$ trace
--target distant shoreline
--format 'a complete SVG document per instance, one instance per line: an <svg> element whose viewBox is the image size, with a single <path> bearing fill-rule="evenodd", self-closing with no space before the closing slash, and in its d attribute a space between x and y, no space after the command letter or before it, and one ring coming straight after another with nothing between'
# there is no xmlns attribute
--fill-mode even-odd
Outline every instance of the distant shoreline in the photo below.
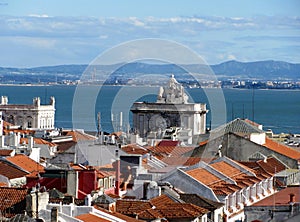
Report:
<svg viewBox="0 0 300 222"><path fill-rule="evenodd" d="M116 85L110 84L112 85L107 84L103 85L99 84L20 84L8 84L0 83L0 86L17 87L52 87L56 86L71 87L77 87L78 85L83 86L101 86L120 87L126 86L129 87L160 87L160 85ZM270 91L268 90L279 91L300 91L300 88L254 88L256 90L263 90ZM253 90L253 88L246 88L228 87L203 87L201 88L204 89L223 89L242 90ZM202 87L200 87L193 87L189 88L187 87L184 89L197 89Z"/></svg>

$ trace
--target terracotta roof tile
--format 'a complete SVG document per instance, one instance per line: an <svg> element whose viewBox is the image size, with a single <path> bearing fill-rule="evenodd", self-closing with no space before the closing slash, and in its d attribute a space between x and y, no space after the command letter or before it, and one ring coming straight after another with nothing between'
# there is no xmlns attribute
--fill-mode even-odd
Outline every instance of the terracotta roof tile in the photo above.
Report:
<svg viewBox="0 0 300 222"><path fill-rule="evenodd" d="M4 161L0 161L0 175L2 175L10 179L18 178L26 176L29 173L24 170L21 169L14 165Z"/></svg>
<svg viewBox="0 0 300 222"><path fill-rule="evenodd" d="M240 163L254 170L256 175L258 176L267 177L271 175L273 175L286 169L286 166L274 157L270 157L265 160L267 161L262 160L254 161L256 162L248 161L241 161Z"/></svg>
<svg viewBox="0 0 300 222"><path fill-rule="evenodd" d="M90 221L97 222L108 222L111 220L107 220L105 219L100 217L100 215L98 216L94 214L88 213L86 214L82 214L78 216L74 217L81 220L85 222L92 222Z"/></svg>
<svg viewBox="0 0 300 222"><path fill-rule="evenodd" d="M265 170L267 172L271 174L275 174L286 169L286 166L278 160L275 158L271 157L266 160L266 162L265 162L262 160L260 160L257 162L259 166Z"/></svg>
<svg viewBox="0 0 300 222"><path fill-rule="evenodd" d="M190 203L168 203L159 207L153 208L145 210L145 211L138 214L139 218L144 219L151 219L160 218L173 219L194 218L202 216L204 214L209 212L208 210Z"/></svg>
<svg viewBox="0 0 300 222"><path fill-rule="evenodd" d="M154 206L159 208L164 206L166 204L170 203L174 203L174 200L173 200L166 195L164 194L162 195L161 195L157 197L150 199L149 202Z"/></svg>
<svg viewBox="0 0 300 222"><path fill-rule="evenodd" d="M173 165L178 166L182 165L185 166L191 166L196 164L200 162L201 158L199 157L165 157L161 159L163 162L169 165Z"/></svg>
<svg viewBox="0 0 300 222"><path fill-rule="evenodd" d="M161 141L156 145L159 146L179 146L180 142L180 141L167 140L163 140Z"/></svg>
<svg viewBox="0 0 300 222"><path fill-rule="evenodd" d="M214 168L215 170L232 179L236 184L220 178L215 174L210 172L205 168L197 168L185 171L187 174L191 176L198 181L208 186L213 189L216 195L226 195L230 194L259 182L263 179L270 177L272 175L264 174L259 174L259 176L253 175L249 175L243 172L239 169L235 167L224 161L221 161L210 164L210 167ZM254 172L254 171L244 165L243 169Z"/></svg>
<svg viewBox="0 0 300 222"><path fill-rule="evenodd" d="M8 187L10 185L4 182L0 182L0 187ZM0 174L1 174L1 173L0 172Z"/></svg>
<svg viewBox="0 0 300 222"><path fill-rule="evenodd" d="M289 206L290 196L290 194L294 194L295 196L295 202L299 203L300 201L300 187L298 186L294 186L296 187L288 187L268 197L252 205L253 206L281 206L279 205Z"/></svg>
<svg viewBox="0 0 300 222"><path fill-rule="evenodd" d="M112 212L105 209L97 206L95 204L94 208L98 210L106 213L119 218L126 221L127 222L140 222L145 220L141 220L133 218L117 212Z"/></svg>
<svg viewBox="0 0 300 222"><path fill-rule="evenodd" d="M147 149L140 146L136 144L128 144L130 145L123 146L121 149L128 154L138 154L143 155L149 152Z"/></svg>
<svg viewBox="0 0 300 222"><path fill-rule="evenodd" d="M138 213L148 209L152 207L152 205L148 201L130 200L117 200L116 207L117 212L127 215L131 215L133 216Z"/></svg>
<svg viewBox="0 0 300 222"><path fill-rule="evenodd" d="M37 144L42 144L47 145L51 147L53 147L58 146L54 143L52 143L45 140L41 138L32 138L34 139L34 143ZM28 144L28 138L21 138L20 140L20 144Z"/></svg>
<svg viewBox="0 0 300 222"><path fill-rule="evenodd" d="M180 194L180 199L181 199L187 203L191 203L209 210L212 211L221 207L225 205L222 203L210 200L196 194Z"/></svg>
<svg viewBox="0 0 300 222"><path fill-rule="evenodd" d="M73 137L73 141L77 142L80 141L92 140L96 140L97 138L94 136L87 134L86 133L75 130L71 130L73 131L67 131L62 133L66 136L71 136Z"/></svg>
<svg viewBox="0 0 300 222"><path fill-rule="evenodd" d="M20 168L25 170L31 173L34 172L44 172L44 167L27 156L22 154L18 154L12 157L7 157L6 160L20 167Z"/></svg>
<svg viewBox="0 0 300 222"><path fill-rule="evenodd" d="M207 185L210 184L217 182L215 181L220 181L220 178L209 172L206 169L202 168L197 168L195 169L194 169L186 171L187 174L191 176L195 179Z"/></svg>
<svg viewBox="0 0 300 222"><path fill-rule="evenodd" d="M0 156L10 156L14 151L15 150L9 149L0 149Z"/></svg>
<svg viewBox="0 0 300 222"><path fill-rule="evenodd" d="M229 177L233 177L240 176L242 174L243 174L240 170L223 161L219 161L221 162L217 162L210 165L212 167L218 171Z"/></svg>
<svg viewBox="0 0 300 222"><path fill-rule="evenodd" d="M77 144L77 142L73 141L68 141L64 142L60 142L57 147L57 149L59 152L63 152L69 149Z"/></svg>
<svg viewBox="0 0 300 222"><path fill-rule="evenodd" d="M4 187L0 187L0 211L2 212L6 209L13 206L18 203L24 200L25 199L28 192L29 191L25 188L18 188Z"/></svg>
<svg viewBox="0 0 300 222"><path fill-rule="evenodd" d="M170 157L171 156L182 156L182 155L195 149L195 147L191 147L177 146L155 146L153 147L148 147L148 148L152 153L153 155L157 155L156 154Z"/></svg>
<svg viewBox="0 0 300 222"><path fill-rule="evenodd" d="M267 137L266 138L266 144L265 142L264 146L278 153L288 157L292 159L294 159L300 161L300 152L283 144L273 140Z"/></svg>

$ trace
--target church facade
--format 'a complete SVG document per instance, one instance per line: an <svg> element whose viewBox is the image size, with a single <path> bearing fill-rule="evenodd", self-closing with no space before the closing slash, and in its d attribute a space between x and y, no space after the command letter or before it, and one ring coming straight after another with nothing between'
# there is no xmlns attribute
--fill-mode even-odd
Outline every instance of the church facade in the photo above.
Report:
<svg viewBox="0 0 300 222"><path fill-rule="evenodd" d="M156 102L152 103L142 102L135 102L131 108L131 112L133 113L133 127L136 132L142 137L146 137L151 132L160 132L168 128L173 127L179 127L183 129L188 129L192 130L192 134L195 135L204 134L206 131L206 114L208 111L206 108L206 104L200 103L188 103L188 97L184 90L183 86L177 82L173 75L172 75L167 85L163 87L160 87Z"/></svg>
<svg viewBox="0 0 300 222"><path fill-rule="evenodd" d="M19 126L25 129L27 128L48 129L54 129L55 113L55 98L51 96L49 105L41 105L39 96L33 99L33 104L8 104L8 98L5 96L1 96L0 111L2 111L2 116L3 120L8 122L14 125Z"/></svg>

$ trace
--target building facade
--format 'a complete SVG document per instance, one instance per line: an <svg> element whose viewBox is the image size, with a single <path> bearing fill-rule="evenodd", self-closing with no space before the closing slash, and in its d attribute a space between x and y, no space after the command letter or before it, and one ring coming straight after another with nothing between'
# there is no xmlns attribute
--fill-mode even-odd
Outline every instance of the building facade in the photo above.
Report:
<svg viewBox="0 0 300 222"><path fill-rule="evenodd" d="M54 129L55 115L55 98L50 96L50 103L47 105L41 105L40 99L41 98L37 97L33 99L33 104L28 105L26 104L8 104L8 97L4 96L1 96L0 111L2 111L3 120L4 120L14 125L19 126L25 129L26 128L49 129Z"/></svg>
<svg viewBox="0 0 300 222"><path fill-rule="evenodd" d="M160 87L156 102L152 103L144 102L135 102L131 108L131 112L133 113L133 127L141 137L146 137L151 132L156 132L158 137L166 129L172 127L180 127L184 129L191 129L193 135L205 134L206 130L206 114L208 111L206 108L206 104L192 103L188 103L188 97L184 90L183 86L177 82L173 75L172 75L167 85L163 87Z"/></svg>

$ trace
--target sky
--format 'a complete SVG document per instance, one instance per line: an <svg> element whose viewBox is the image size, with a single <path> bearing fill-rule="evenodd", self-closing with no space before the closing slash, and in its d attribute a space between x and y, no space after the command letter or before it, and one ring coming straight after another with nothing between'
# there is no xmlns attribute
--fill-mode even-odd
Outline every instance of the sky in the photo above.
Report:
<svg viewBox="0 0 300 222"><path fill-rule="evenodd" d="M109 1L97 0L0 0L0 67L31 67L70 64L89 64L98 56L105 51L119 44L137 39L156 38L174 41L187 47L196 52L209 64L217 64L230 60L245 62L265 60L273 60L300 63L300 1L296 0L254 0L250 1L232 0L205 1L197 0L154 0L149 1L133 0L113 0Z"/></svg>

